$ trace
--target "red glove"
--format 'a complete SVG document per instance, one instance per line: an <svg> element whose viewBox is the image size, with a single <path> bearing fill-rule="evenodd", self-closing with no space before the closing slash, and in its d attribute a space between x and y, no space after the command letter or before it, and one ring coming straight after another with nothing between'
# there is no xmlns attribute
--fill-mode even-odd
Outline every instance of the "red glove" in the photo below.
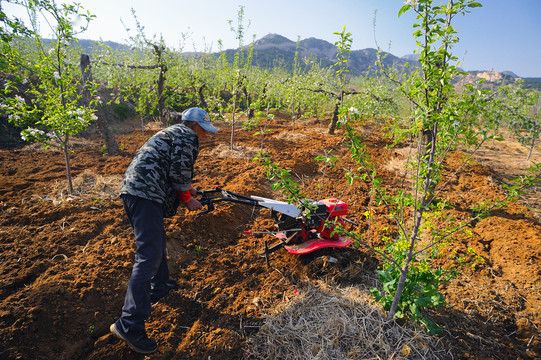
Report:
<svg viewBox="0 0 541 360"><path fill-rule="evenodd" d="M192 198L190 190L186 190L188 191L177 191L177 193L181 202L182 203L186 203L190 200L191 196Z"/></svg>

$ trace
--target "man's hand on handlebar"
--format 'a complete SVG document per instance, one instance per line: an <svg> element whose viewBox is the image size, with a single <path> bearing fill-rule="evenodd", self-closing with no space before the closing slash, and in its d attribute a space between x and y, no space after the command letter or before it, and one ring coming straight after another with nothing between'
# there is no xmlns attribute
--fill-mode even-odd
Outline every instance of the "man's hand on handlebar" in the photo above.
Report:
<svg viewBox="0 0 541 360"><path fill-rule="evenodd" d="M202 204L196 199L192 197L186 202L186 206L189 211L193 211L198 210L202 208Z"/></svg>

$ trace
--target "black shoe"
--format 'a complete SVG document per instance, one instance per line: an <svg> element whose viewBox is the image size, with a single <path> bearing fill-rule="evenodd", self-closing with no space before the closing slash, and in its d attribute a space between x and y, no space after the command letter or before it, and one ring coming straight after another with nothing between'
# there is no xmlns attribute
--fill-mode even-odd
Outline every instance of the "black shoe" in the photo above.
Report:
<svg viewBox="0 0 541 360"><path fill-rule="evenodd" d="M166 282L166 288L167 286L168 290L174 290L178 288L179 286L178 282L175 280L171 278Z"/></svg>
<svg viewBox="0 0 541 360"><path fill-rule="evenodd" d="M136 352L144 354L149 354L154 352L157 350L157 346L156 342L148 338L144 330L137 332L130 332L128 328L123 325L120 319L113 323L110 327L111 333L120 339L123 340Z"/></svg>
<svg viewBox="0 0 541 360"><path fill-rule="evenodd" d="M170 278L166 283L165 288L164 290L157 292L152 292L150 296L151 298L151 303L154 304L164 297L172 290L176 290L179 286L176 280Z"/></svg>

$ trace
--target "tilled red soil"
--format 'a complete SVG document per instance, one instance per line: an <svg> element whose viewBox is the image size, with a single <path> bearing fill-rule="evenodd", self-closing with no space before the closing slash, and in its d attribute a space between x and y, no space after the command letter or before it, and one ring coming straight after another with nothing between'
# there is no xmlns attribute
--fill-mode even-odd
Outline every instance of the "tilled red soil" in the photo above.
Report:
<svg viewBox="0 0 541 360"><path fill-rule="evenodd" d="M91 136L77 143L71 156L72 171L76 180L84 173L103 176L111 182L101 185L101 195L82 194L71 198L59 193L66 181L63 155L55 150L41 151L30 148L0 149L0 359L142 359L109 334L109 325L119 316L133 262L133 234L114 188L137 150L153 132L135 130L116 137L124 150L121 156L103 156L99 138ZM272 254L269 269L260 254L264 238L244 235L241 230L271 228L271 223L265 213L240 206L222 206L212 213L197 218L183 209L167 222L170 273L179 281L180 287L155 306L147 325L149 335L159 343L159 351L150 357L158 359L237 359L249 354L247 339L256 332L267 312L293 293L302 282L323 279L349 285L373 280L379 260L362 248L326 249L304 256L295 256L282 250ZM458 276L442 289L450 306L429 312L430 317L445 329L441 341L449 350L449 358L502 359L533 359L541 357L541 225L530 209L520 204L511 204L474 224L471 235L458 238L448 246L468 261ZM265 148L281 167L291 169L294 178L309 197L317 198L322 176L322 164L313 160L325 149L341 159L333 170L327 170L320 197L339 197L350 205L349 218L359 223L359 231L366 231L368 224L363 214L369 201L368 186L359 181L347 188L343 168L351 166L347 149L340 135L328 136L320 125L297 124L295 133L277 118L264 142ZM230 131L225 129L203 140L201 153L196 165L196 188L209 189L216 185L238 193L280 198L280 194L273 191L260 164L249 157L232 156L257 151L262 139L243 130L237 132L234 145L244 147L235 153L222 150L229 144ZM463 169L444 196L453 205L456 216L464 218L470 215L470 204L500 195L498 180L506 176L485 165L473 164ZM399 184L401 178L386 165L400 154L387 148L375 128L362 130L379 175L390 188ZM370 226L374 240L389 223L380 215ZM323 254L337 258L339 263L322 268L317 261ZM450 169L458 167L462 154L453 154L447 163ZM382 207L374 210L385 215Z"/></svg>

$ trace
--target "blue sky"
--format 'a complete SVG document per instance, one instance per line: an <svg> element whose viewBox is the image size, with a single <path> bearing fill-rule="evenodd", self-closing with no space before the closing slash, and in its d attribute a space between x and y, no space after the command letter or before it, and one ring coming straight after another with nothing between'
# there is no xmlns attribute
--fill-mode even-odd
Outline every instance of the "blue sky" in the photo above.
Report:
<svg viewBox="0 0 541 360"><path fill-rule="evenodd" d="M125 43L129 37L122 22L129 28L135 29L131 8L135 10L138 19L145 28L147 36L162 36L169 46L186 51L217 51L219 38L225 48L236 48L238 44L227 20L232 20L236 26L238 6L244 6L245 25L249 25L245 31L245 43L249 43L254 35L258 39L269 33L276 33L293 40L315 37L334 43L338 37L332 33L341 31L344 25L353 38L352 50L379 47L397 56L414 53L415 45L412 35L414 18L413 13L407 13L398 19L397 13L405 2L401 0L287 0L264 1L258 0L207 0L203 1L185 0L77 0L81 5L97 17L80 38L110 40ZM541 0L479 0L483 5L465 16L459 16L454 23L461 40L452 52L461 60L460 66L466 70L483 70L512 71L521 77L541 77ZM3 1L2 5L7 14L24 17L24 11ZM42 35L48 36L47 27L42 24ZM374 13L377 9L374 26ZM182 41L184 33L186 41Z"/></svg>

